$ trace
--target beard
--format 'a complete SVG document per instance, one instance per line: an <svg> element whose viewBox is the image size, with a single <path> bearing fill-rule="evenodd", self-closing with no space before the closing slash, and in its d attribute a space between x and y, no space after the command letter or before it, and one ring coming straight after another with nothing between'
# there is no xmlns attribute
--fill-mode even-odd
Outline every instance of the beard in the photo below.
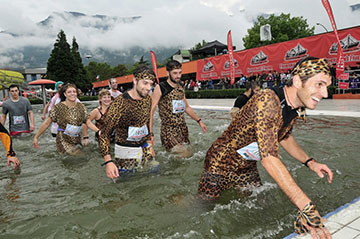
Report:
<svg viewBox="0 0 360 239"><path fill-rule="evenodd" d="M146 98L144 97L148 96L149 92L146 93L145 91L142 91L137 88L136 87L136 91L138 95L142 98Z"/></svg>

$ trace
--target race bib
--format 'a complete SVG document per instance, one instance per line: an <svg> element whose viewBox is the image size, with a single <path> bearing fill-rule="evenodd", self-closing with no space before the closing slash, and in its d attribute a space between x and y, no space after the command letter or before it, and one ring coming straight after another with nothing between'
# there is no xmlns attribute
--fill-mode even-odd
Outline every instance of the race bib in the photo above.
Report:
<svg viewBox="0 0 360 239"><path fill-rule="evenodd" d="M14 125L21 124L25 124L25 117L23 116L13 116L13 119Z"/></svg>
<svg viewBox="0 0 360 239"><path fill-rule="evenodd" d="M136 160L139 164L139 165L141 164L143 152L142 151L142 147L128 147L115 144L115 158L124 159L136 159Z"/></svg>
<svg viewBox="0 0 360 239"><path fill-rule="evenodd" d="M257 142L254 142L236 151L243 157L243 158L247 160L251 160L260 161L261 159L260 153L259 151L259 147Z"/></svg>
<svg viewBox="0 0 360 239"><path fill-rule="evenodd" d="M172 100L173 109L173 113L175 114L177 113L181 113L185 111L185 104L184 100Z"/></svg>
<svg viewBox="0 0 360 239"><path fill-rule="evenodd" d="M130 126L128 129L128 136L127 140L130 141L141 141L147 134L148 136L148 130L147 125L145 125L141 127L134 127Z"/></svg>
<svg viewBox="0 0 360 239"><path fill-rule="evenodd" d="M64 132L64 134L69 135L67 136L75 137L79 136L80 130L81 130L81 126L74 126L76 125L67 124L66 128Z"/></svg>
<svg viewBox="0 0 360 239"><path fill-rule="evenodd" d="M59 127L57 123L53 122L52 122L50 131L51 131L52 134L57 134L58 129Z"/></svg>

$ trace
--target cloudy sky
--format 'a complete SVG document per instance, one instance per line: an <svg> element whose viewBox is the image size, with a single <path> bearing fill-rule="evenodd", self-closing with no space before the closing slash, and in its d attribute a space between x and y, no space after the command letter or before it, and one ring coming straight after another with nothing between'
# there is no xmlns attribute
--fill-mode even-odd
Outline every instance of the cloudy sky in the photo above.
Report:
<svg viewBox="0 0 360 239"><path fill-rule="evenodd" d="M301 16L307 19L310 26L314 26L318 22L322 24L330 31L331 27L329 20L320 0L232 0L103 0L99 1L89 0L64 0L60 1L42 0L0 0L1 11L0 18L0 31L8 31L19 35L15 37L7 34L0 34L0 68L10 59L4 57L4 53L27 46L52 46L60 29L64 29L69 41L74 35L80 47L86 47L92 50L100 47L117 51L126 49L132 46L143 46L147 48L165 46L180 46L184 48L189 48L203 40L209 41L218 40L226 44L226 34L231 28L234 44L238 49L242 49L242 39L246 34L248 28L252 27L254 19L261 13L290 13L292 17ZM115 17L125 17L142 16L139 20L131 24L125 24L115 23L111 29L106 31L100 31L90 27L86 27L80 22L66 21L57 17L51 29L42 29L36 24L56 12L62 13L66 11L73 11L91 15L99 14ZM360 0L330 0L337 25L339 29L360 25L360 11L352 13L349 5L360 3ZM315 26L315 33L325 32L321 26Z"/></svg>

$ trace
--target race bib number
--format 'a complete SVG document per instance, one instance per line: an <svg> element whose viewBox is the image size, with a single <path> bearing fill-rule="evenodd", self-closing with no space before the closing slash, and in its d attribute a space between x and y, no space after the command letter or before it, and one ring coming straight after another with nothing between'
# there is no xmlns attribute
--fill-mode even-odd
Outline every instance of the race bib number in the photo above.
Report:
<svg viewBox="0 0 360 239"><path fill-rule="evenodd" d="M181 113L185 111L185 104L184 100L172 100L173 109L173 113L175 114L177 113Z"/></svg>
<svg viewBox="0 0 360 239"><path fill-rule="evenodd" d="M257 142L254 142L236 151L243 157L243 158L247 160L251 160L260 161L261 159L260 153L259 151L259 147Z"/></svg>
<svg viewBox="0 0 360 239"><path fill-rule="evenodd" d="M127 140L130 141L141 141L147 134L148 136L148 130L147 125L145 125L141 127L134 127L130 126L128 129L128 136Z"/></svg>
<svg viewBox="0 0 360 239"><path fill-rule="evenodd" d="M23 124L25 124L25 117L23 116L13 116L13 119L14 125Z"/></svg>
<svg viewBox="0 0 360 239"><path fill-rule="evenodd" d="M67 124L66 128L64 132L64 134L69 135L67 136L75 137L79 136L80 130L81 130L81 126L74 126L76 125Z"/></svg>

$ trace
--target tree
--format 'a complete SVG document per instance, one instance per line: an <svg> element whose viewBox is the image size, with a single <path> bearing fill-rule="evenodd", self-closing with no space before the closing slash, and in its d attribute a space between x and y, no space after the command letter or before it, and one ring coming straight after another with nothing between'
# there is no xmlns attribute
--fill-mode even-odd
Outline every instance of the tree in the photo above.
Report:
<svg viewBox="0 0 360 239"><path fill-rule="evenodd" d="M97 76L99 76L99 81L108 79L112 77L112 70L111 66L107 63L100 63L92 61L85 67L87 74L86 79L87 77L88 82L93 82L97 81Z"/></svg>
<svg viewBox="0 0 360 239"><path fill-rule="evenodd" d="M198 50L207 44L208 43L204 40L201 40L203 41L198 43L193 47L192 46L191 50Z"/></svg>
<svg viewBox="0 0 360 239"><path fill-rule="evenodd" d="M75 37L73 37L71 52L72 56L74 60L73 75L71 82L73 83L83 91L91 87L90 81L87 80L86 75L86 71L82 62L82 59L79 52L79 47L76 41Z"/></svg>
<svg viewBox="0 0 360 239"><path fill-rule="evenodd" d="M112 77L116 77L123 76L128 74L128 70L126 66L123 64L118 64L117 66L113 67L112 72Z"/></svg>
<svg viewBox="0 0 360 239"><path fill-rule="evenodd" d="M54 45L54 47L51 53L47 63L47 77L51 80L58 81L62 81L66 83L72 82L74 63L75 65L74 58L70 51L70 46L66 40L66 35L62 29L57 36L58 37Z"/></svg>
<svg viewBox="0 0 360 239"><path fill-rule="evenodd" d="M278 16L271 14L267 19L263 16L258 16L257 20L252 28L248 29L248 34L243 38L244 46L247 49L266 45L281 42L300 38L310 36L314 34L315 27L309 28L309 25L307 24L307 20L302 17L295 17L291 18L289 14L283 14L283 13ZM271 27L272 41L260 41L260 27L268 23Z"/></svg>

